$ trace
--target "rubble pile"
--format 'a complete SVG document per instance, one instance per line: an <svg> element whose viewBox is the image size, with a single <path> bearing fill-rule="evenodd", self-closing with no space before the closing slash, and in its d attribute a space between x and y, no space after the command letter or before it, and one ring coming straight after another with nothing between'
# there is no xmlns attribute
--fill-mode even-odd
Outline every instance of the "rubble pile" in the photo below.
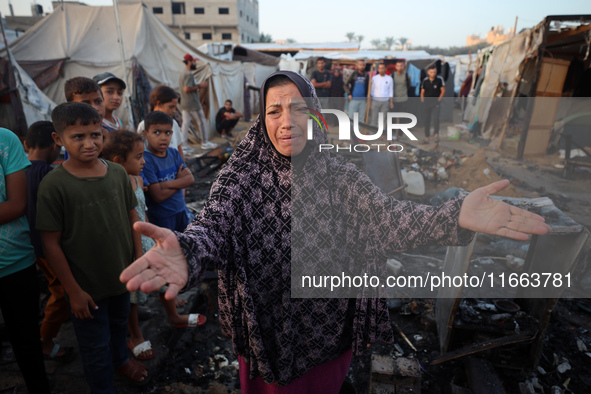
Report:
<svg viewBox="0 0 591 394"><path fill-rule="evenodd" d="M394 329L394 345L373 344L367 348L357 362L353 363L347 377L354 385L359 393L369 393L372 360L376 355L387 356L395 360L416 360L420 370L420 391L415 390L411 392L434 393L478 393L470 380L469 375L470 360L486 360L490 353L484 352L437 364L432 362L441 356L435 321L435 305L432 299L413 300L409 299L400 299L397 307L390 310L390 318L415 345L418 351L413 351ZM538 366L532 370L519 368L508 368L502 365L502 359L495 360L487 373L495 376L496 380L501 382L503 392L509 394L558 394L591 392L591 379L589 372L591 365L591 336L589 330L589 313L579 308L575 300L560 300L549 326ZM516 328L523 333L533 326L534 322L530 316L521 311L502 317L493 323L496 330L515 333ZM490 300L468 300L462 307L468 306L485 320L497 315L506 315Z"/></svg>
<svg viewBox="0 0 591 394"><path fill-rule="evenodd" d="M401 164L401 169L409 172L414 171L423 175L425 181L444 184L464 189L469 192L481 187L502 179L496 171L488 165L484 149L480 149L475 155L467 155L458 150L438 152L428 151L417 148L412 149L400 152L398 157ZM515 197L521 197L521 194L511 185L499 194L500 196Z"/></svg>
<svg viewBox="0 0 591 394"><path fill-rule="evenodd" d="M468 159L468 155L464 155L459 151L455 150L451 151L446 151L439 153L427 151L415 148L409 150L400 152L398 157L402 168L408 171L415 171L421 173L426 180L431 181L445 181L449 179L449 171L451 167L462 165Z"/></svg>

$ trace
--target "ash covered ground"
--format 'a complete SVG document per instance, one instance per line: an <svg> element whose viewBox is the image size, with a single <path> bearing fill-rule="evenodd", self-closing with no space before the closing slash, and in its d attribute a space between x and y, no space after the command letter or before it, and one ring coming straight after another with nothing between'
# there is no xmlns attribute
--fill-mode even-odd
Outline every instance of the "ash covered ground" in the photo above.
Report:
<svg viewBox="0 0 591 394"><path fill-rule="evenodd" d="M483 351L434 365L441 355L435 315L435 300L404 298L390 301L390 314L394 327L394 344L375 344L367 347L359 358L354 358L347 378L359 393L369 393L371 355L375 354L417 359L421 367L420 385L422 393L452 393L460 387L469 390L470 384L467 365L469 358L485 358L495 365L494 372L506 393L591 393L591 304L585 299L562 299L554 307L545 333L538 368L508 368L494 351ZM201 328L174 329L170 325L156 295L151 295L146 305L140 307L140 324L145 338L151 341L156 354L154 358L145 362L150 372L150 383L141 389L132 386L117 377L116 387L119 393L240 393L237 364L230 341L222 335L218 319L216 274L212 271L201 285L182 294L189 303L178 310L183 313L198 312L206 315L209 321ZM426 204L435 195L451 187L475 186L475 174L482 174L482 168L461 169L473 153L478 166L486 166L497 175L511 179L515 192L524 197L550 196L556 206L576 221L589 227L591 223L591 208L587 198L591 183L591 174L584 172L575 173L571 180L563 180L559 170L553 168L553 162L520 162L486 151L485 158L477 153L478 145L453 141L449 147L443 143L433 151L441 157L468 157L461 163L454 163L455 169L448 168L450 178L427 180L425 196L409 198ZM88 393L80 360L78 355L73 362L64 365L54 361L46 361L46 367L55 393ZM524 258L526 252L520 244L489 237L479 237L473 258L481 267L488 264L487 269L496 264L506 264L506 256L512 254ZM4 331L0 330L2 349L0 356L0 393L26 393L25 389ZM388 256L401 262L401 272L411 272L419 268L441 269L447 248L435 247L409 251L407 255ZM221 164L212 162L209 167L194 168L197 183L186 191L186 204L197 212L201 209ZM66 322L56 341L65 346L77 346L71 322ZM477 327L465 344L486 338L484 326L480 332ZM580 264L589 264L588 246L580 257ZM42 293L41 307L48 295L41 274ZM418 350L414 351L398 332L397 327ZM490 311L476 309L476 313L485 317ZM461 319L465 311L460 307L457 316ZM469 184L460 178L468 177Z"/></svg>

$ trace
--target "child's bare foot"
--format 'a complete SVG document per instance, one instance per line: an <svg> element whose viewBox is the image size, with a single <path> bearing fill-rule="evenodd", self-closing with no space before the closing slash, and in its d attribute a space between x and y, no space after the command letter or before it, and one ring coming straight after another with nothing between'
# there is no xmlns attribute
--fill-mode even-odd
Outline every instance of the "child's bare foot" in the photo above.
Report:
<svg viewBox="0 0 591 394"><path fill-rule="evenodd" d="M186 315L178 315L174 317L169 317L169 324L175 328L198 327L204 325L208 319L205 316L197 313L194 314Z"/></svg>
<svg viewBox="0 0 591 394"><path fill-rule="evenodd" d="M152 358L156 355L152 348L150 341L145 341L143 337L139 338L135 337L131 337L127 342L128 347L133 353L135 357L141 360L147 360Z"/></svg>
<svg viewBox="0 0 591 394"><path fill-rule="evenodd" d="M177 308L185 305L189 302L188 301L182 298L177 296L174 301Z"/></svg>

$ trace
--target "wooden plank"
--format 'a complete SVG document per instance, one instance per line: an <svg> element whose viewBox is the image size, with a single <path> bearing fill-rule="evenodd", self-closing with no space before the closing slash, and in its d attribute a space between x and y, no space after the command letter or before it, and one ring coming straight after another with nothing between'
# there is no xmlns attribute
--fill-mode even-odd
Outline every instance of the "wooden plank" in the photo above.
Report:
<svg viewBox="0 0 591 394"><path fill-rule="evenodd" d="M546 153L559 104L560 102L558 98L539 98L539 96L556 95L561 95L570 62L565 60L549 58L543 58L536 85L536 91L532 109L529 118L527 136L523 141L523 149L521 157L546 155Z"/></svg>
<svg viewBox="0 0 591 394"><path fill-rule="evenodd" d="M530 127L530 133L532 129L539 128L552 130L555 120L558 107L560 103L560 98L552 97L537 97L533 99L534 101L534 107L529 127Z"/></svg>
<svg viewBox="0 0 591 394"><path fill-rule="evenodd" d="M536 92L536 97L562 97L562 93L543 92L542 92Z"/></svg>
<svg viewBox="0 0 591 394"><path fill-rule="evenodd" d="M444 354L431 362L431 365L436 365L445 362L463 357L499 347L535 340L536 332L525 332L523 333L500 337L487 341L470 345Z"/></svg>
<svg viewBox="0 0 591 394"><path fill-rule="evenodd" d="M542 156L546 155L548 145L551 135L551 128L543 128L530 126L528 131L528 135L525 144L523 153L523 157L529 157Z"/></svg>
<svg viewBox="0 0 591 394"><path fill-rule="evenodd" d="M579 26L578 28L559 33L548 38L547 42L550 43L557 41L564 38L583 33L590 30L591 29L591 25L582 25L584 26Z"/></svg>
<svg viewBox="0 0 591 394"><path fill-rule="evenodd" d="M539 78L536 87L536 95L546 92L557 93L562 93L562 91L568 70L571 62L566 60L543 57L542 66L539 74Z"/></svg>

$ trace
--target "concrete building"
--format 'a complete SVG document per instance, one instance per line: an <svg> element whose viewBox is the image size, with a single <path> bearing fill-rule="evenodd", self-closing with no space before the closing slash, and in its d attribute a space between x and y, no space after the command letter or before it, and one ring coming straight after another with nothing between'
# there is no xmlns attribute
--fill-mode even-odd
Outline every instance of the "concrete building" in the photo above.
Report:
<svg viewBox="0 0 591 394"><path fill-rule="evenodd" d="M515 33L512 28L507 29L507 33L505 35L503 26L498 25L491 28L484 39L481 39L479 35L472 35L468 36L466 42L466 46L471 46L479 44L485 42L490 45L498 44L507 40L513 37Z"/></svg>
<svg viewBox="0 0 591 394"><path fill-rule="evenodd" d="M5 27L8 29L13 30L18 34L23 33L38 22L43 19L43 16L7 16L3 19L5 19L6 23Z"/></svg>
<svg viewBox="0 0 591 394"><path fill-rule="evenodd" d="M196 47L206 43L225 41L237 44L259 42L259 8L258 0L127 0L119 0L119 4L125 4L141 2L147 7L164 23L180 36Z"/></svg>

